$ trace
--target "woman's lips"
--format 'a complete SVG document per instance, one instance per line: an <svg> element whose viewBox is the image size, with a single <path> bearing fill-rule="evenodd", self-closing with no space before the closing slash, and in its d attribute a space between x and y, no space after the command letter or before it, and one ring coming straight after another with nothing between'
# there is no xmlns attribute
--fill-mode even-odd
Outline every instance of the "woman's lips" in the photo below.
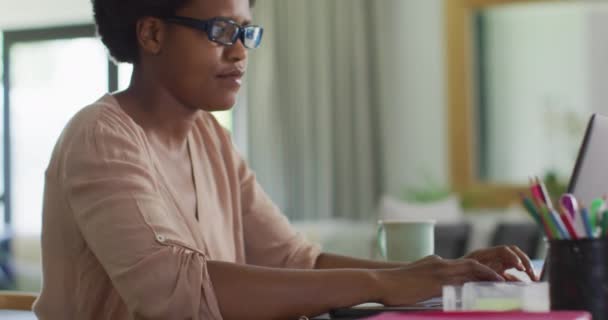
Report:
<svg viewBox="0 0 608 320"><path fill-rule="evenodd" d="M240 87L242 83L242 79L244 72L239 70L234 70L218 75L217 77L221 82L229 86L234 87Z"/></svg>

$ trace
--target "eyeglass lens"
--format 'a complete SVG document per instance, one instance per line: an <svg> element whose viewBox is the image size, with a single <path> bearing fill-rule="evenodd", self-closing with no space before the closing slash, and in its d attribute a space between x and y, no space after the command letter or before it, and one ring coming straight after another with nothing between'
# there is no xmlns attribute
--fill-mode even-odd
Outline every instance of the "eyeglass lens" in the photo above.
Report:
<svg viewBox="0 0 608 320"><path fill-rule="evenodd" d="M210 33L212 40L227 45L232 45L236 42L240 32L241 32L241 27L228 21L220 20L215 20L211 26ZM252 26L248 26L246 27L242 27L242 40L245 47L250 48L257 48L261 41L261 28Z"/></svg>

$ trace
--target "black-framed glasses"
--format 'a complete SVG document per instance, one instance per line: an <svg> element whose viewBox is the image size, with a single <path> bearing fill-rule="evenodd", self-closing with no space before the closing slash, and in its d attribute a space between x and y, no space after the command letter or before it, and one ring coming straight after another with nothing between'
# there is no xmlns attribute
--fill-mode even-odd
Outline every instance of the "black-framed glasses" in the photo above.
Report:
<svg viewBox="0 0 608 320"><path fill-rule="evenodd" d="M259 47L262 39L263 29L261 26L253 25L242 26L230 19L222 17L218 17L205 20L201 20L189 17L175 16L162 18L167 22L181 25L193 28L207 33L209 40L227 46L233 45L240 39L245 47L249 49L254 49Z"/></svg>

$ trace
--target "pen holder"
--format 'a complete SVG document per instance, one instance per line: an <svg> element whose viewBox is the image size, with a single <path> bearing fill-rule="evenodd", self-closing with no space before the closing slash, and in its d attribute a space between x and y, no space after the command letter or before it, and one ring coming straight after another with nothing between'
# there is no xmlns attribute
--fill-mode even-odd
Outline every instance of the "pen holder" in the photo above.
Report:
<svg viewBox="0 0 608 320"><path fill-rule="evenodd" d="M585 310L591 312L594 320L608 319L608 241L603 238L599 239L565 240L550 240L549 245L549 250L546 262L549 266L546 270L549 277L551 310Z"/></svg>

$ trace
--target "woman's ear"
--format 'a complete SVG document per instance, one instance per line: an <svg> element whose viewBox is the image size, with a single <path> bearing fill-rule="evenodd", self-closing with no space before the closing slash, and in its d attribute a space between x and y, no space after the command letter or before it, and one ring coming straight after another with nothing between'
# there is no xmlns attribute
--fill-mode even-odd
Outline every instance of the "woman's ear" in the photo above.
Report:
<svg viewBox="0 0 608 320"><path fill-rule="evenodd" d="M145 17L137 20L136 31L137 39L142 55L157 55L161 51L164 33L164 24L162 20L154 17Z"/></svg>

